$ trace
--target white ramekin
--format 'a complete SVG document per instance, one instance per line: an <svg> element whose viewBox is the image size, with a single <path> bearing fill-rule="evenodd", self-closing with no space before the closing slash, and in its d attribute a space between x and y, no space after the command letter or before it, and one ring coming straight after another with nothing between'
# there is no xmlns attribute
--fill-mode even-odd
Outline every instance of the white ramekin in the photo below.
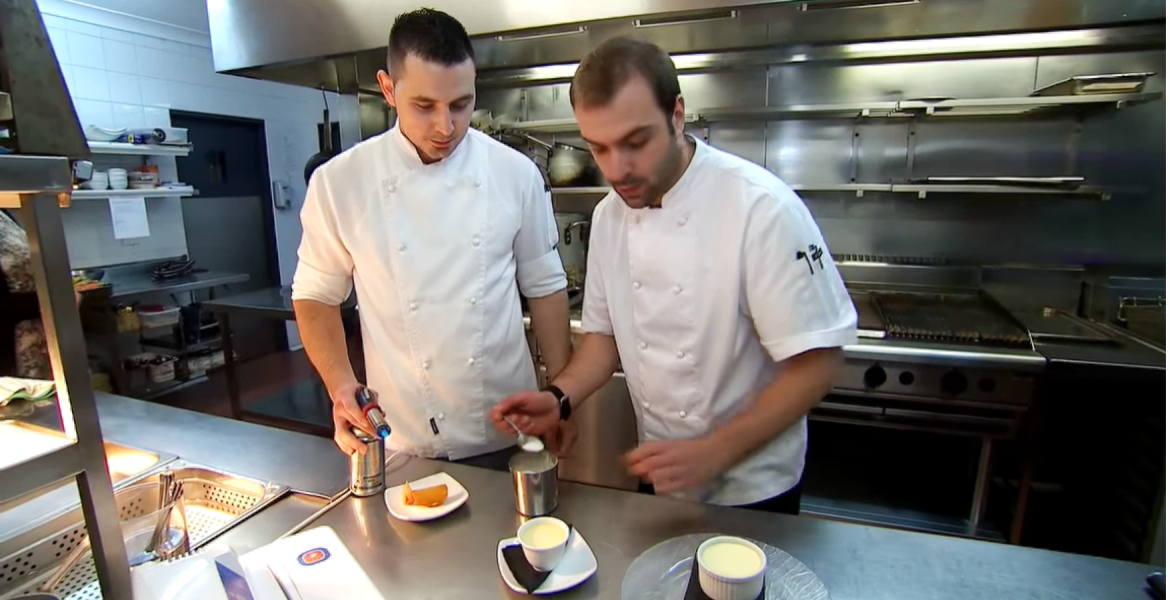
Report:
<svg viewBox="0 0 1170 600"><path fill-rule="evenodd" d="M566 523L554 517L539 517L529 520L520 526L517 532L517 536L525 556L531 566L538 571L546 572L554 569L560 561L564 554L568 544L571 533ZM562 531L565 539L560 544L550 547L534 547L527 544L524 538L525 530L542 523L552 524Z"/></svg>
<svg viewBox="0 0 1170 600"><path fill-rule="evenodd" d="M713 600L756 600L762 591L764 583L764 575L767 565L767 558L761 548L755 544L745 539L731 536L717 536L704 541L699 547L696 555L699 571L699 581L702 591ZM717 543L733 543L745 546L751 549L759 556L761 565L759 571L749 576L737 578L728 577L712 572L702 560L705 548Z"/></svg>

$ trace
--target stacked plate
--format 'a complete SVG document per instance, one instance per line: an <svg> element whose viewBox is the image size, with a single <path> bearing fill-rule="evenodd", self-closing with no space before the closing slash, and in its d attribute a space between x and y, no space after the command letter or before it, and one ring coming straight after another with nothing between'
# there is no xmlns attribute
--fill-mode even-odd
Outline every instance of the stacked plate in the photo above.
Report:
<svg viewBox="0 0 1170 600"><path fill-rule="evenodd" d="M126 169L117 168L113 168L108 171L110 189L116 190L123 190L127 189L129 184L128 173Z"/></svg>

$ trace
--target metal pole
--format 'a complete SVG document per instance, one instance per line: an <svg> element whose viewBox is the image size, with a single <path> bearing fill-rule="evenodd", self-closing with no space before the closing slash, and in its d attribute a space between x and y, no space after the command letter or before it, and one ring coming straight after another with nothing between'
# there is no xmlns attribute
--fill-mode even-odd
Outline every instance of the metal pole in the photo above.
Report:
<svg viewBox="0 0 1170 600"><path fill-rule="evenodd" d="M988 436L983 436L982 440L979 460L972 502L967 530L968 535L975 536L983 514L986 497L986 492L989 479L992 443L992 438Z"/></svg>
<svg viewBox="0 0 1170 600"><path fill-rule="evenodd" d="M21 197L21 219L28 235L32 264L56 387L62 425L67 435L76 440L81 472L76 476L88 533L104 598L127 599L132 597L131 579L111 481L106 464L104 447L86 359L86 346L71 278L66 241L56 193L43 193Z"/></svg>

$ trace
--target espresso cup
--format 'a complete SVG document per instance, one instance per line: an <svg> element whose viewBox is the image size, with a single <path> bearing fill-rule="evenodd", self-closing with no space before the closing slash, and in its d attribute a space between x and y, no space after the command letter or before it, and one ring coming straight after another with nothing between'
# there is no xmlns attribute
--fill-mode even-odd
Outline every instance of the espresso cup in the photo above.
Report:
<svg viewBox="0 0 1170 600"><path fill-rule="evenodd" d="M547 572L553 570L561 560L569 543L570 531L568 525L559 519L552 517L540 517L529 520L520 526L517 533L524 555L531 566L538 571Z"/></svg>

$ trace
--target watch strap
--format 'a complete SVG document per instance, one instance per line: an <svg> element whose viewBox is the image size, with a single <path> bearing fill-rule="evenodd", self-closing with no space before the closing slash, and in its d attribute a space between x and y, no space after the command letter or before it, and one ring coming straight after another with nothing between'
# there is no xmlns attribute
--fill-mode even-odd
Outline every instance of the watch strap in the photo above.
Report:
<svg viewBox="0 0 1170 600"><path fill-rule="evenodd" d="M570 418L572 411L572 406L566 394L558 387L554 385L548 385L541 390L552 394L558 403L561 421L565 421Z"/></svg>

